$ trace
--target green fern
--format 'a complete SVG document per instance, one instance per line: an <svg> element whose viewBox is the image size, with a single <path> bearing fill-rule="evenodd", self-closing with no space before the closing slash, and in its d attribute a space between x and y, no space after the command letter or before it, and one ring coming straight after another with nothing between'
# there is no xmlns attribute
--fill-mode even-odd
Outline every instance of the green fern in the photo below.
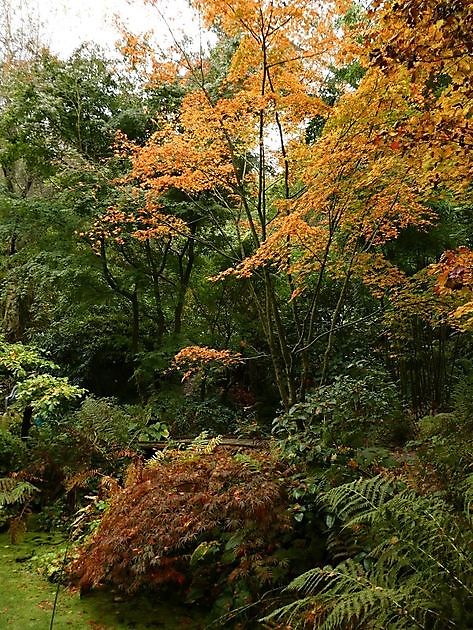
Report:
<svg viewBox="0 0 473 630"><path fill-rule="evenodd" d="M287 589L302 595L301 599L272 613L267 619L289 620L293 627L307 627L307 614L313 619L314 626L323 630L358 628L379 629L427 628L432 629L456 628L465 629L473 627L473 534L467 513L457 513L440 496L419 496L411 489L399 487L380 476L370 479L360 480L334 488L323 494L320 499L325 508L341 520L341 532L356 535L363 547L363 552L333 567L329 566L315 568L293 580ZM473 480L466 489L473 494ZM467 502L469 510L471 495Z"/></svg>
<svg viewBox="0 0 473 630"><path fill-rule="evenodd" d="M330 492L324 493L321 495L319 500L323 503L327 510L334 513L341 519L353 525L356 520L362 515L367 522L376 514L378 508L388 499L392 497L394 491L391 483L379 475L373 478L367 479L361 478L350 483L333 488Z"/></svg>
<svg viewBox="0 0 473 630"><path fill-rule="evenodd" d="M74 427L88 437L86 438L98 448L119 445L126 445L130 440L130 429L133 425L133 418L121 407L112 399L103 398L102 400L89 395L83 402L80 408L72 416Z"/></svg>
<svg viewBox="0 0 473 630"><path fill-rule="evenodd" d="M211 454L220 443L222 438L218 436L210 438L208 436L208 431L202 431L193 441L186 450L191 454Z"/></svg>
<svg viewBox="0 0 473 630"><path fill-rule="evenodd" d="M34 493L39 489L28 482L23 481L19 481L13 478L0 478L0 508L7 505L20 504L24 504L28 502Z"/></svg>
<svg viewBox="0 0 473 630"><path fill-rule="evenodd" d="M466 477L463 484L464 496L464 511L472 526L473 524L473 474L471 474Z"/></svg>
<svg viewBox="0 0 473 630"><path fill-rule="evenodd" d="M463 377L455 386L453 394L453 399L455 411L455 415L461 420L462 424L465 424L470 427L473 422L473 374L471 373Z"/></svg>
<svg viewBox="0 0 473 630"><path fill-rule="evenodd" d="M10 513L6 519L9 524L9 533L12 544L16 544L26 530L26 525L28 514L30 513L29 502L35 492L40 490L28 482L19 480L12 478L0 478L0 514L8 506L17 506L17 513L13 515Z"/></svg>

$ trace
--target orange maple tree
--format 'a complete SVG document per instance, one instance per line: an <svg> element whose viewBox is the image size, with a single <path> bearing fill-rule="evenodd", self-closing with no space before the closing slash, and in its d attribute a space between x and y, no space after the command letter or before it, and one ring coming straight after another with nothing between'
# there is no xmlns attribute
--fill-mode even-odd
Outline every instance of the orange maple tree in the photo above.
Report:
<svg viewBox="0 0 473 630"><path fill-rule="evenodd" d="M352 279L358 277L375 287L378 295L402 280L402 274L383 260L382 246L410 225L425 230L435 220L431 205L446 196L467 193L473 167L466 148L471 145L471 8L468 3L409 0L374 4L367 15L352 16L347 2L327 2L243 0L197 0L193 4L207 28L217 27L223 38L235 42L226 67L216 79L209 55L189 53L177 40L166 64L150 47L128 37L126 51L134 65L150 68L147 81L171 80L184 84L187 90L177 120L165 121L144 147L127 146L131 169L125 181L145 192L148 206L154 208L158 222L163 219L159 201L168 190L177 189L191 197L211 193L221 206L224 218L222 239L232 265L215 277L219 280L232 276L243 279L254 301L270 354L282 403L288 408L303 395L314 361L325 379L334 335L342 317L344 301ZM334 64L360 63L365 73L356 89L348 83L336 105L330 107L318 96ZM340 290L328 328L320 331L319 304L323 282L330 275ZM304 129L317 116L323 121L321 135L309 144ZM314 358L311 351L322 336L327 339L325 352ZM276 291L275 284L286 284L286 291Z"/></svg>
<svg viewBox="0 0 473 630"><path fill-rule="evenodd" d="M473 251L466 247L461 247L456 250L444 252L438 264L431 266L431 273L436 276L436 289L439 295L454 296L457 305L451 314L453 323L454 323L464 330L473 330Z"/></svg>
<svg viewBox="0 0 473 630"><path fill-rule="evenodd" d="M179 351L175 356L173 360L172 367L179 371L185 370L182 380L184 380L195 373L211 367L223 368L228 367L234 367L243 361L241 354L232 352L229 350L219 350L201 346L189 346Z"/></svg>

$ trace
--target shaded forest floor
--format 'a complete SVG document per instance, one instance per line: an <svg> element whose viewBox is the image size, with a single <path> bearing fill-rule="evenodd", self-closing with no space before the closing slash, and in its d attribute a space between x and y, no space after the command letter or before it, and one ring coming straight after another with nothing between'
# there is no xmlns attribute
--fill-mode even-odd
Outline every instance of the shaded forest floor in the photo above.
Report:
<svg viewBox="0 0 473 630"><path fill-rule="evenodd" d="M56 590L56 586L30 568L29 558L40 551L41 554L56 551L61 538L42 533L28 532L20 544L12 545L7 534L0 534L0 630L49 630ZM54 624L54 630L63 630L67 628L73 630L142 630L154 628L165 630L197 630L206 626L203 616L192 613L192 619L188 610L168 602L153 602L143 597L122 601L116 601L112 593L96 592L81 599L78 594L61 588L59 595Z"/></svg>

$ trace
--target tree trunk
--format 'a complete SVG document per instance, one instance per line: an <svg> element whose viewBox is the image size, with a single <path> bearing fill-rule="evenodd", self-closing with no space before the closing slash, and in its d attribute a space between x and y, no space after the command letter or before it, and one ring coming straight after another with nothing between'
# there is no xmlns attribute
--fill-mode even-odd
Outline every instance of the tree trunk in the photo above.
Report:
<svg viewBox="0 0 473 630"><path fill-rule="evenodd" d="M137 286L135 284L135 288L131 298L132 312L132 352L137 354L139 346L139 333L140 323L139 306Z"/></svg>
<svg viewBox="0 0 473 630"><path fill-rule="evenodd" d="M30 429L31 429L33 411L32 407L29 405L24 408L23 414L20 437L21 435L21 440L26 441L28 438Z"/></svg>

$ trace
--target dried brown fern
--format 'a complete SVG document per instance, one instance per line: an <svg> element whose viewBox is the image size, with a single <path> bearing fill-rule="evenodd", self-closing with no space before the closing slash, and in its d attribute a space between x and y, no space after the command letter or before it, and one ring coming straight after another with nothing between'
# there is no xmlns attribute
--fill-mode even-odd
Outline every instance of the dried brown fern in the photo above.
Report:
<svg viewBox="0 0 473 630"><path fill-rule="evenodd" d="M25 506L18 515L14 517L10 520L9 525L8 533L12 544L16 544L20 542L26 532L27 528L27 519L31 512L29 508Z"/></svg>
<svg viewBox="0 0 473 630"><path fill-rule="evenodd" d="M119 493L123 488L116 479L110 476L103 476L100 482L100 487L102 494L107 495L105 496L113 497Z"/></svg>
<svg viewBox="0 0 473 630"><path fill-rule="evenodd" d="M124 484L126 488L136 483L141 479L142 473L144 469L144 462L140 459L129 464L125 471L124 479L125 479Z"/></svg>
<svg viewBox="0 0 473 630"><path fill-rule="evenodd" d="M80 488L85 486L90 479L101 475L100 470L96 469L88 469L80 471L69 477L65 479L64 485L67 492L69 492L76 488Z"/></svg>

